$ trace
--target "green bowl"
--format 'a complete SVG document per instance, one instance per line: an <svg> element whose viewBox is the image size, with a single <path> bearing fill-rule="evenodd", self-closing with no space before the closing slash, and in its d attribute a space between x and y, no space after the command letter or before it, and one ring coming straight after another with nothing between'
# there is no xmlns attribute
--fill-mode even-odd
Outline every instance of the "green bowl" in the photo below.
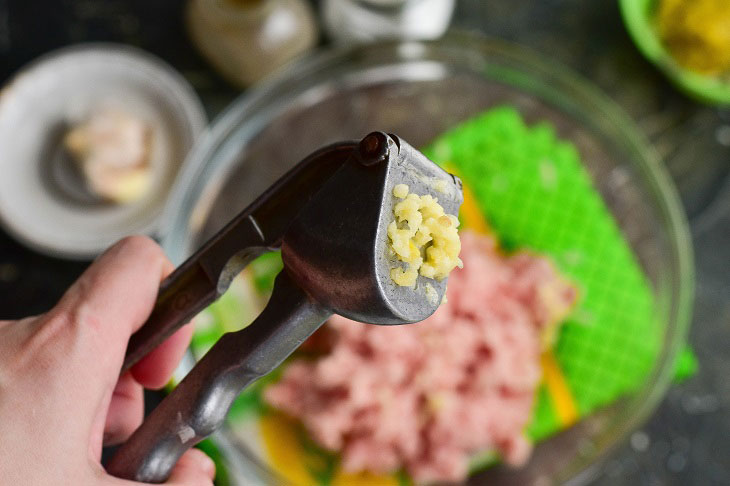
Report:
<svg viewBox="0 0 730 486"><path fill-rule="evenodd" d="M724 80L711 76L703 75L689 70L680 65L663 45L653 22L657 0L620 0L620 6L624 22L634 42L645 57L661 69L670 80L680 89L696 99L710 104L730 105L730 81Z"/></svg>

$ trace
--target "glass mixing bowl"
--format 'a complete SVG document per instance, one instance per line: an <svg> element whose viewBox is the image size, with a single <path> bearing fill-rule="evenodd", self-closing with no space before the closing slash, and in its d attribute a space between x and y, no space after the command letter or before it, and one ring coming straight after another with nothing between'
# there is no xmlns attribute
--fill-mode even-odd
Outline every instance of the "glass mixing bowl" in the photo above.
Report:
<svg viewBox="0 0 730 486"><path fill-rule="evenodd" d="M449 127L498 103L516 106L528 123L549 119L560 137L571 141L579 149L584 164L633 249L651 283L655 299L655 316L662 326L661 353L643 387L551 439L538 444L529 463L519 470L498 466L472 476L466 484L517 485L583 484L590 480L603 456L647 418L665 393L672 376L674 359L686 336L693 288L692 256L685 219L668 176L631 121L612 102L585 81L548 60L539 58L512 45L467 34L452 34L439 41L392 43L363 47L350 51L324 52L303 61L238 99L215 123L193 151L167 208L164 246L173 260L179 262L306 154L326 144L343 139L357 139L374 129L396 133L415 146L422 146ZM274 472L268 471L258 454L224 431L217 438L222 442L234 476L246 485L279 484Z"/></svg>

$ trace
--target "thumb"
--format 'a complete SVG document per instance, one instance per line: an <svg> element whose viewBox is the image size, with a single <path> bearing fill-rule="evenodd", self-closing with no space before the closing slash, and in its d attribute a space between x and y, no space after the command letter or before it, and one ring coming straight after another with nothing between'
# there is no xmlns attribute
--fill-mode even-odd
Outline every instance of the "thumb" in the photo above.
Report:
<svg viewBox="0 0 730 486"><path fill-rule="evenodd" d="M164 484L168 486L213 486L213 480L215 476L215 463L204 453L198 449L191 449L182 455L172 472L170 477ZM154 485L119 479L106 474L106 479L101 483L106 486L154 486Z"/></svg>
<svg viewBox="0 0 730 486"><path fill-rule="evenodd" d="M215 464L207 455L198 449L190 449L182 456L173 470L169 479L166 484L170 486L212 486L215 475Z"/></svg>

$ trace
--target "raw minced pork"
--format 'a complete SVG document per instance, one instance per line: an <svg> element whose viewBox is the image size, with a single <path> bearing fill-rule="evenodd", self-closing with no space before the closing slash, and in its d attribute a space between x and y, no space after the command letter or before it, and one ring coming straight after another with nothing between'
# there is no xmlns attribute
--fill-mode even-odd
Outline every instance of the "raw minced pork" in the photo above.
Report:
<svg viewBox="0 0 730 486"><path fill-rule="evenodd" d="M526 251L505 257L491 237L463 232L461 257L465 267L451 274L445 303L428 319L419 324L400 326L368 325L333 316L327 326L332 342L328 353L313 360L297 359L288 366L279 382L264 391L269 404L300 420L315 440L326 448L340 453L345 471L391 472L403 468L419 483L462 480L467 476L469 459L476 453L495 449L507 463L517 465L526 461L532 448L523 432L531 417L535 391L542 376L539 361L546 332L566 316L576 299L576 289L556 272L549 260Z"/></svg>

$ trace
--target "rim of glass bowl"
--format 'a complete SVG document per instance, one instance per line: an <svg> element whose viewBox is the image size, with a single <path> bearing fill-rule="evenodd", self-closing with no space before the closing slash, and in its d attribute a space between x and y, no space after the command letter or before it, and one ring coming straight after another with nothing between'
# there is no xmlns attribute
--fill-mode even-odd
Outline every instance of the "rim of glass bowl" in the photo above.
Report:
<svg viewBox="0 0 730 486"><path fill-rule="evenodd" d="M192 150L176 188L165 209L162 244L174 262L180 263L191 250L189 223L206 213L222 181L216 179L228 169L214 156L225 144L230 134L244 126L248 137L252 136L292 100L320 82L308 82L314 75L360 58L358 52L377 53L378 59L390 63L429 60L429 53L459 49L460 56L473 55L476 63L490 67L489 72L482 71L486 77L506 82L516 88L547 101L567 113L587 113L580 107L591 106L591 121L622 148L635 154L635 169L639 172L651 194L664 221L669 243L667 258L670 262L671 275L666 317L660 316L667 324L665 345L647 382L652 384L631 398L630 413L600 438L595 456L588 461L583 458L576 459L564 479L572 478L571 483L582 483L591 477L606 454L646 420L664 396L673 375L675 358L686 340L694 288L693 256L686 219L674 186L657 155L640 134L634 122L615 103L592 84L567 68L516 45L472 33L452 31L438 41L398 41L347 49L323 50L286 68L260 85L241 95L216 119Z"/></svg>

